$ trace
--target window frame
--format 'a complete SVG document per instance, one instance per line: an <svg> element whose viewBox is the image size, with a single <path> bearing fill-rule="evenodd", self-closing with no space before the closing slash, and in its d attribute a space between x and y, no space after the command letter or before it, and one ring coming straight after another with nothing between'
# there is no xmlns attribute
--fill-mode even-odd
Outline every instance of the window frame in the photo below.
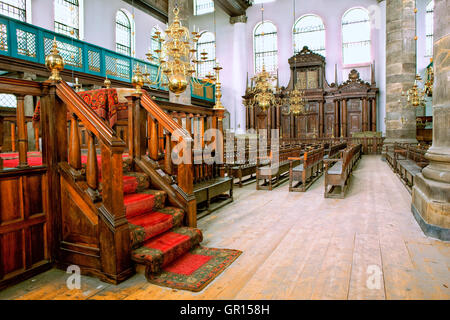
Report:
<svg viewBox="0 0 450 320"><path fill-rule="evenodd" d="M214 54L214 58L212 59L208 55L208 59L201 63L197 64L196 69L196 76L201 79L205 78L205 76L209 74L209 73L214 74L214 69L212 69L213 68L215 67L214 63L216 59L216 40L215 36L212 32L204 31L200 33L200 35L199 39L196 45L197 52L196 53L196 58L199 62L204 60L201 60L201 52L198 48L199 44L205 45L206 44L211 44ZM199 73L199 68L203 62L203 64L207 65L208 63L212 63L212 66L211 71L210 69L209 71L207 67L205 67L205 73L202 77ZM212 36L214 40L212 41L200 42L200 41L202 37L203 36L207 34Z"/></svg>
<svg viewBox="0 0 450 320"><path fill-rule="evenodd" d="M72 37L79 40L83 39L82 28L82 24L83 0L54 0L54 31L57 33ZM76 7L78 8L78 24L77 29L76 27L67 25L62 22L57 21L56 16L56 3L57 1L61 1L73 4L70 2L74 1L78 2L77 3ZM66 32L62 32L57 30L57 25L59 25L64 28L76 30L73 35L69 32L71 31Z"/></svg>
<svg viewBox="0 0 450 320"><path fill-rule="evenodd" d="M257 23L253 31L253 55L254 73L256 74L260 72L257 68L257 54L266 53L275 53L276 59L275 58L276 66L275 70L268 70L266 64L266 71L270 72L274 72L278 69L279 63L278 58L279 60L278 49L278 29L275 23L274 23L270 20L264 20L264 21ZM256 52L256 46L257 36L260 36L256 34L257 29L265 23L269 23L274 26L274 27L276 31L269 34L275 34L275 38L276 48L275 50L268 51ZM268 34L264 33L264 36L267 36Z"/></svg>
<svg viewBox="0 0 450 320"><path fill-rule="evenodd" d="M135 34L134 29L134 23L133 16L125 9L121 8L116 11L115 20L115 51L118 53L133 57L135 56L135 43L134 38ZM129 47L123 44L118 42L118 26L128 30L129 34ZM119 13L123 14L126 18L129 24L129 26L127 26L123 24L118 22L118 19ZM120 49L119 50L119 46L121 46L129 49L129 53L126 53Z"/></svg>
<svg viewBox="0 0 450 320"><path fill-rule="evenodd" d="M323 47L324 48L319 51L323 51L325 53L323 55L319 52L315 52L319 50L313 50L312 49L312 48L308 46L309 49L316 53L326 57L326 46L327 48L326 41L326 27L324 21L322 17L316 14L312 13L308 13L299 17L294 23L292 30L292 41L294 49L294 55L301 51L303 47L297 46L296 44L296 40L295 36L296 34L307 33L305 32L295 32L296 27L299 22L303 19L309 16L313 16L318 18L320 19L322 23L323 29L319 30L311 31L306 31L309 32L322 32L323 30L324 36L324 40Z"/></svg>
<svg viewBox="0 0 450 320"><path fill-rule="evenodd" d="M0 13L11 18L16 19L23 22L31 23L31 13L30 15L31 9L31 1L29 0L21 0L23 3L23 8L7 3L3 1L0 1L0 8L3 8L3 6L10 7L20 12L16 15L12 14Z"/></svg>
<svg viewBox="0 0 450 320"><path fill-rule="evenodd" d="M342 63L344 67L351 67L362 66L362 67L371 65L373 60L372 43L372 33L370 13L369 10L363 7L352 7L343 14L341 18L341 47L342 59ZM367 15L368 19L367 21L363 21L353 22L354 23L368 22L369 26L369 40L352 42L347 43L353 43L369 42L369 57L368 61L361 62L347 63L345 62L344 46L346 43L344 43L344 32L343 28L344 24L343 22L346 15L352 11L357 9L365 11Z"/></svg>
<svg viewBox="0 0 450 320"><path fill-rule="evenodd" d="M434 53L434 11L435 5L434 0L432 0L426 5L425 22L425 53L424 57L428 58L432 58ZM427 19L430 15L431 17L431 26L428 25L428 19ZM432 31L432 33L428 33L428 28L429 26ZM433 4L431 7L431 11L430 9L430 5ZM428 47L429 42L431 47ZM429 39L431 39L431 43L429 41Z"/></svg>

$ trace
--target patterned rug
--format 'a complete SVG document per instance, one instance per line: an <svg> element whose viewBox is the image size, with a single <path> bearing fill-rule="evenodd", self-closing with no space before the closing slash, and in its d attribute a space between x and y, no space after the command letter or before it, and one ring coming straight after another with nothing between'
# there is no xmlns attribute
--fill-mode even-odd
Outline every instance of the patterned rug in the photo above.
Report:
<svg viewBox="0 0 450 320"><path fill-rule="evenodd" d="M184 255L168 266L163 268L162 272L158 274L153 274L147 275L147 279L150 283L175 289L185 290L197 292L202 290L213 280L219 275L239 257L243 253L238 250L224 249L208 248L199 246Z"/></svg>

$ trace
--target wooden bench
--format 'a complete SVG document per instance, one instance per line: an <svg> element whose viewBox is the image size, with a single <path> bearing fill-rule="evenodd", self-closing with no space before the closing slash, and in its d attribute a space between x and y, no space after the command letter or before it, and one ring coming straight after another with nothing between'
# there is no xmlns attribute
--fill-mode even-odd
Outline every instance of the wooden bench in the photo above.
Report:
<svg viewBox="0 0 450 320"><path fill-rule="evenodd" d="M340 142L342 143L332 144L331 145L330 144L328 153L325 156L324 154L324 159L333 158L337 155L339 154L339 152L347 147L347 142Z"/></svg>
<svg viewBox="0 0 450 320"><path fill-rule="evenodd" d="M361 144L350 146L341 152L341 158L324 159L325 167L324 171L325 173L325 189L324 198L338 198L342 199L345 197L345 193L349 183L350 176L354 166L361 156ZM336 186L340 186L340 193L334 194L333 192Z"/></svg>
<svg viewBox="0 0 450 320"><path fill-rule="evenodd" d="M414 146L410 145L405 145L403 146L397 146L394 150L394 170L400 177L405 184L409 191L411 192L414 182L415 176L422 171L423 168L428 165L428 161L425 157L426 150L420 149Z"/></svg>
<svg viewBox="0 0 450 320"><path fill-rule="evenodd" d="M304 152L303 157L293 157L287 158L290 162L289 181L289 192L296 191L304 192L322 175L323 171L324 148L322 147L320 148L311 150ZM300 161L300 164L294 167L294 161ZM298 181L295 185L295 181Z"/></svg>
<svg viewBox="0 0 450 320"><path fill-rule="evenodd" d="M268 157L257 157L256 182L256 190L271 190L283 182L280 177L289 171L290 165L289 157L299 157L303 151L300 145L295 147L284 148L277 153L279 154L272 154ZM294 161L294 165L299 164L299 161ZM260 184L260 180L264 180L263 184ZM276 160L278 157L278 163Z"/></svg>

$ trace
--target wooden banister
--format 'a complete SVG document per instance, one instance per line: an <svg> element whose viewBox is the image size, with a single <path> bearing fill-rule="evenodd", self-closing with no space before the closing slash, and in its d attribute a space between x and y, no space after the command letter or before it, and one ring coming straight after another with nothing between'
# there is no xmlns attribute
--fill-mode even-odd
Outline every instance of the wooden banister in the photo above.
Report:
<svg viewBox="0 0 450 320"><path fill-rule="evenodd" d="M86 129L90 131L106 145L112 148L125 148L125 143L115 135L115 132L98 116L94 110L87 105L84 101L66 82L63 81L56 84L56 94L68 107L70 112L74 113L78 117L85 127Z"/></svg>

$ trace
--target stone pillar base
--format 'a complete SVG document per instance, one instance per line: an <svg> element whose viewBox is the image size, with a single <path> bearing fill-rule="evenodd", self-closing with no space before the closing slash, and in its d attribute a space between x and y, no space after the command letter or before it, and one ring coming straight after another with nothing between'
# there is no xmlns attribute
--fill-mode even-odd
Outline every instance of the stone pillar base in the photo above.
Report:
<svg viewBox="0 0 450 320"><path fill-rule="evenodd" d="M412 191L412 212L416 220L426 235L435 238L445 241L450 241L450 184L435 181L427 179L420 173L415 177L413 190Z"/></svg>

